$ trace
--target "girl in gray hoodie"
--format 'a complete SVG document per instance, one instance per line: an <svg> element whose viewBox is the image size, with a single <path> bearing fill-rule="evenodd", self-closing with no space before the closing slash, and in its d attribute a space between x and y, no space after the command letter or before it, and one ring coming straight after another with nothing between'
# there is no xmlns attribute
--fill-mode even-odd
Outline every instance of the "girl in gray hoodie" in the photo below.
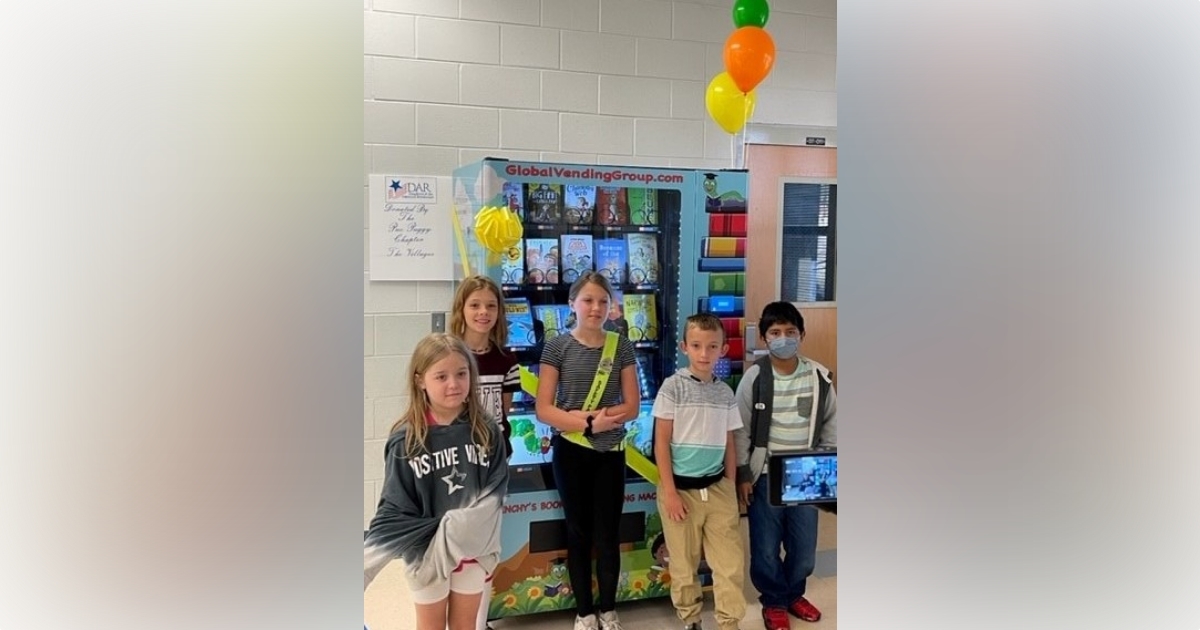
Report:
<svg viewBox="0 0 1200 630"><path fill-rule="evenodd" d="M418 630L467 630L475 630L481 595L499 559L499 533L503 499L507 491L508 471L503 435L497 421L485 414L478 395L479 374L474 359L463 341L445 333L434 333L421 340L415 348L406 375L410 406L392 428L385 450L385 477L381 498L364 542L364 590L386 564L395 558L402 558L415 604Z"/></svg>

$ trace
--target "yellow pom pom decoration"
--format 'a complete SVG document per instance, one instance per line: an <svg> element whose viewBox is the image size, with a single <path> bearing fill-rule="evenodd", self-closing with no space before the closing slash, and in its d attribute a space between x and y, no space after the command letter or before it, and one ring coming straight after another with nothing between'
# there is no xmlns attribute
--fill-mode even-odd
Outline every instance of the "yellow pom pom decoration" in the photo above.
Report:
<svg viewBox="0 0 1200 630"><path fill-rule="evenodd" d="M486 206L480 209L475 218L475 232L476 238L488 251L496 253L506 253L511 248L517 245L523 234L523 227L518 216L506 207Z"/></svg>

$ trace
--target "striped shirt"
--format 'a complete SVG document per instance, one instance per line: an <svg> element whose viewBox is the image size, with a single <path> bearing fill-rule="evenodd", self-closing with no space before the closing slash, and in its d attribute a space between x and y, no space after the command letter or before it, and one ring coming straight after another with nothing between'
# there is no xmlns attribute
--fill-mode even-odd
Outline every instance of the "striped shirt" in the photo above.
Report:
<svg viewBox="0 0 1200 630"><path fill-rule="evenodd" d="M813 401L816 375L812 364L801 358L795 371L789 374L782 374L772 366L775 393L773 399L772 418L768 439L768 451L775 453L805 449L809 448L809 437L813 412Z"/></svg>
<svg viewBox="0 0 1200 630"><path fill-rule="evenodd" d="M725 382L718 380L702 381L684 367L663 382L654 403L653 417L672 422L671 453L672 472L677 476L697 478L708 477L723 472L729 432L743 426L733 391Z"/></svg>
<svg viewBox="0 0 1200 630"><path fill-rule="evenodd" d="M546 342L541 357L541 363L556 368L560 374L555 399L555 406L568 411L582 408L597 372L603 347L592 348L583 345L570 334L561 334ZM627 337L621 336L618 343L612 369L599 404L599 408L607 408L622 403L621 388L621 371L626 367L635 365L636 360L633 345ZM590 441L597 451L608 451L620 444L626 432L624 426L608 431L594 434ZM553 428L553 433L559 433L559 429Z"/></svg>

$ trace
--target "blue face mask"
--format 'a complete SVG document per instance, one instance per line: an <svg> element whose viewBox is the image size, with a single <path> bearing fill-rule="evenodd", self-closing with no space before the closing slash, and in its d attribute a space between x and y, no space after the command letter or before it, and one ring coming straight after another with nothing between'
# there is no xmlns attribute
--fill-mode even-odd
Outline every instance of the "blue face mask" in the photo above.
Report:
<svg viewBox="0 0 1200 630"><path fill-rule="evenodd" d="M783 360L787 360L797 356L799 344L799 339L785 336L774 339L768 342L768 347L770 354L776 358Z"/></svg>

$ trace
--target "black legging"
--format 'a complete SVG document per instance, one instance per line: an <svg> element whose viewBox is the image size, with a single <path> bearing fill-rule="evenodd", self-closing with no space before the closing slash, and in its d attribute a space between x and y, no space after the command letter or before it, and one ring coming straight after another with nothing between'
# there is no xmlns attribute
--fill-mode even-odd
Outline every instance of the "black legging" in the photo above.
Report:
<svg viewBox="0 0 1200 630"><path fill-rule="evenodd" d="M592 596L591 563L593 544L596 550L596 578L599 595L599 613L615 610L617 585L620 568L619 529L625 491L624 479L625 457L621 451L599 452L574 444L556 435L553 440L552 467L567 526L567 566L579 616L586 616L597 612Z"/></svg>

